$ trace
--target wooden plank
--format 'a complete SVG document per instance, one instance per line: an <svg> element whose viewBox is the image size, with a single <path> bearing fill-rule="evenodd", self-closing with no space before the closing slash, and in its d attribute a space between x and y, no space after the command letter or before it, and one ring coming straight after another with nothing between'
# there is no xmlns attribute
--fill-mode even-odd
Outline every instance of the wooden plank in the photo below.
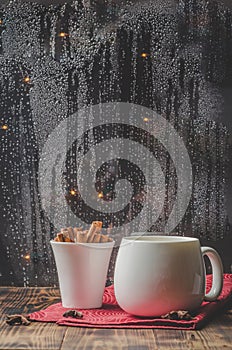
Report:
<svg viewBox="0 0 232 350"><path fill-rule="evenodd" d="M154 330L153 330L157 348L158 346L158 349L173 349L179 350L184 349L182 350L191 349L196 349L193 345L191 335L189 335L193 332L182 330L162 330L156 329ZM203 346L201 349L204 350Z"/></svg>
<svg viewBox="0 0 232 350"><path fill-rule="evenodd" d="M61 350L96 350L115 350L119 349L138 350L154 350L158 349L154 341L154 335L152 330L142 329L144 330L132 329L105 329L87 328L69 327L65 335L62 345Z"/></svg>
<svg viewBox="0 0 232 350"><path fill-rule="evenodd" d="M66 329L66 327L60 327L55 324L49 323L33 323L29 326L9 326L1 322L0 327L1 327L0 336L0 350L13 349L20 349L27 350L25 349L36 350L56 350L60 349L60 345L62 342Z"/></svg>
<svg viewBox="0 0 232 350"><path fill-rule="evenodd" d="M203 349L217 350L226 349L232 349L232 316L230 312L229 312L217 317L204 328L200 331L196 332L199 337L204 345L205 346Z"/></svg>
<svg viewBox="0 0 232 350"><path fill-rule="evenodd" d="M1 288L0 299L0 306L1 314L23 313L27 314L47 307L52 304L60 301L60 297L59 292L56 288L20 288L13 287L9 288Z"/></svg>
<svg viewBox="0 0 232 350"><path fill-rule="evenodd" d="M215 350L228 349L232 349L232 315L228 312L220 316L218 316L200 331L195 331L187 330L189 331L167 330L154 330L155 339L156 345L160 349L169 349L169 348L178 350L181 349L204 350L205 349Z"/></svg>
<svg viewBox="0 0 232 350"><path fill-rule="evenodd" d="M6 298L2 301L0 309L2 316L0 322L0 350L9 349L17 349L55 350L60 349L60 345L62 342L66 331L66 327L60 327L55 324L49 323L49 324L33 322L30 326L10 326L5 323L5 314L25 313L26 314L45 307L59 300L59 294L57 290L52 288L9 288L9 294L5 293Z"/></svg>
<svg viewBox="0 0 232 350"><path fill-rule="evenodd" d="M207 349L206 346L204 339L201 335L201 332L188 330L189 331L181 330L154 330L154 332L158 349L168 349L179 350L183 349L184 350L188 349L195 350L202 350Z"/></svg>
<svg viewBox="0 0 232 350"><path fill-rule="evenodd" d="M0 350L12 349L17 350L21 349L42 350L70 350L74 349L87 350L106 350L111 349L115 350L119 349L126 350L164 350L169 349L184 350L188 349L199 350L209 349L211 350L232 349L232 326L232 312L230 311L217 317L213 320L201 331L162 330L134 329L97 329L59 326L51 323L39 323L35 322L28 326L12 327L5 324L4 318L4 314L23 313L27 313L44 308L51 304L60 300L59 291L53 288L0 288L0 309L1 313L0 330Z"/></svg>

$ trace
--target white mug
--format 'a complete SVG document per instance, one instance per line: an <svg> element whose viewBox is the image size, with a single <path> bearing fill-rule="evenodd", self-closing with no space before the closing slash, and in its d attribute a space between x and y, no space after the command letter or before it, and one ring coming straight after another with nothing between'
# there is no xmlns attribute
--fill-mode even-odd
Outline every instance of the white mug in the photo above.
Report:
<svg viewBox="0 0 232 350"><path fill-rule="evenodd" d="M110 258L115 242L97 243L78 243L58 242L50 241L53 250L58 274L62 305L66 308L80 308L85 309L94 308L98 308L102 306L102 299L104 291Z"/></svg>
<svg viewBox="0 0 232 350"><path fill-rule="evenodd" d="M220 257L216 251L209 247L200 247L200 243L197 238L174 236L141 236L145 233L134 233L137 235L123 238L121 243L116 261L114 279L115 296L120 307L127 312L139 316L160 316L174 310L186 310L191 311L199 307L204 299L210 301L215 300L221 292L223 283L223 269ZM212 287L209 292L205 295L205 284L206 276L203 255L207 255L212 265L213 280Z"/></svg>

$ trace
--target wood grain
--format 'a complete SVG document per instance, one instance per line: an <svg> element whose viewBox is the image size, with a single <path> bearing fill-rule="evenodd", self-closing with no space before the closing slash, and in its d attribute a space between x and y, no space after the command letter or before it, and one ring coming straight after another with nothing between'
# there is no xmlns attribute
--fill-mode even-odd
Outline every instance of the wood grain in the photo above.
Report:
<svg viewBox="0 0 232 350"><path fill-rule="evenodd" d="M0 309L2 316L0 322L0 350L9 349L16 349L47 350L45 349L54 350L59 349L64 337L66 327L59 327L55 324L33 323L29 326L10 326L5 323L5 314L22 314L22 313L26 314L48 306L49 305L60 300L58 290L51 288L1 288L0 299L1 300Z"/></svg>
<svg viewBox="0 0 232 350"><path fill-rule="evenodd" d="M158 349L155 344L155 340L154 335L152 330L122 329L90 329L74 328L69 327L65 335L61 350L76 349L88 350L92 349L105 350L127 349L134 350L138 349L145 350L153 350ZM77 345L77 340L78 342L78 348Z"/></svg>
<svg viewBox="0 0 232 350"><path fill-rule="evenodd" d="M52 323L46 323L34 322L29 326L10 326L5 323L5 314L24 313L26 314L46 307L51 304L60 301L59 290L52 288L14 288L0 287L0 309L1 313L0 328L0 350L10 349L19 350L25 349L36 350L126 350L165 350L169 349L184 350L190 349L197 350L211 349L210 350L232 349L232 311L228 311L212 320L207 327L200 331L165 330L135 329L104 329L84 328L60 326Z"/></svg>

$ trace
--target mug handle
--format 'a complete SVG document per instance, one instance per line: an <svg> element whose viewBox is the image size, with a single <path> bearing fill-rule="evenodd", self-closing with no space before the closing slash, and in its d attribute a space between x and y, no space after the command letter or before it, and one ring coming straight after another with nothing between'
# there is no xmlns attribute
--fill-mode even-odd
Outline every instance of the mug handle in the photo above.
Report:
<svg viewBox="0 0 232 350"><path fill-rule="evenodd" d="M212 278L213 278L212 282L212 286L210 290L207 294L205 294L204 300L207 301L213 301L217 299L217 298L220 294L222 290L223 284L223 267L220 256L219 255L213 248L209 247L201 247L202 255L206 255L209 259L212 266Z"/></svg>

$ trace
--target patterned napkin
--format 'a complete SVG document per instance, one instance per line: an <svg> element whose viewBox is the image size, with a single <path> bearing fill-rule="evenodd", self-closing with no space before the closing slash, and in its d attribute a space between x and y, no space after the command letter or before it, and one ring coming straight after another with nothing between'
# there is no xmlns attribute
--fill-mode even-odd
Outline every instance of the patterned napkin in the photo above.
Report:
<svg viewBox="0 0 232 350"><path fill-rule="evenodd" d="M212 302L203 302L199 309L198 309L190 320L177 319L155 318L136 317L127 313L120 308L117 303L115 298L113 286L107 287L106 286L103 298L103 306L98 309L78 310L82 312L83 316L82 318L63 317L63 315L68 309L63 308L61 303L54 304L43 310L32 313L29 316L30 320L44 322L55 322L59 325L96 328L152 328L175 329L187 329L185 330L201 329L217 313L226 307L232 299L232 274L224 274L224 281L222 293L216 301ZM212 282L212 275L207 275L207 291L210 287Z"/></svg>

